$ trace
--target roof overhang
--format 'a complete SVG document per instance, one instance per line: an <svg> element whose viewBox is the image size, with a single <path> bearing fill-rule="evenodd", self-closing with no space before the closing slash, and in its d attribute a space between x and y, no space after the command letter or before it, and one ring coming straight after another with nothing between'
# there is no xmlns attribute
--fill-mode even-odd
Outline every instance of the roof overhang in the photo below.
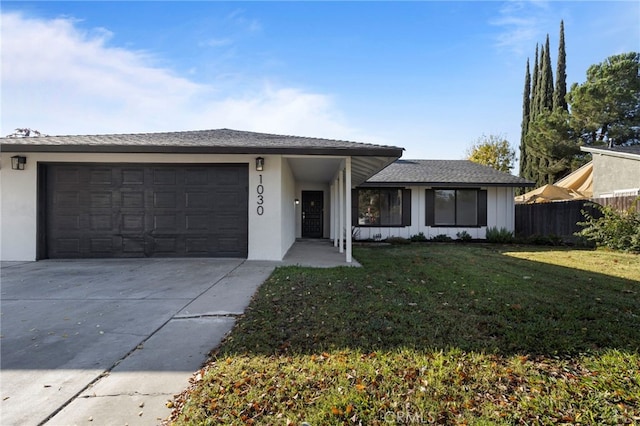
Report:
<svg viewBox="0 0 640 426"><path fill-rule="evenodd" d="M296 180L304 182L312 182L331 183L340 170L345 167L345 157L335 156L330 157L310 156L288 156L284 156L288 161ZM351 176L352 186L358 186L367 179L397 160L397 157L367 156L350 156L351 160Z"/></svg>
<svg viewBox="0 0 640 426"><path fill-rule="evenodd" d="M589 147L581 146L580 149L581 151L586 152L593 154L605 155L614 157L630 159L635 160L640 160L640 154L632 153L633 152L618 151L611 149L605 149L594 147Z"/></svg>
<svg viewBox="0 0 640 426"><path fill-rule="evenodd" d="M173 146L105 145L97 144L93 145L66 145L36 144L32 143L24 144L14 144L0 143L0 152L48 152L81 153L162 153L185 154L252 154L309 155L356 156L381 156L399 158L402 154L403 148L387 147L357 148L315 148L293 147L272 147L250 146L238 147L216 146L183 146L177 145Z"/></svg>
<svg viewBox="0 0 640 426"><path fill-rule="evenodd" d="M317 182L330 183L344 164L346 158L351 158L352 180L353 186L358 185L401 157L404 149L400 147L315 138L275 135L226 129L162 133L108 135L48 136L28 138L0 138L0 152L13 153L57 153L154 154L196 154L281 155L288 158L296 179Z"/></svg>
<svg viewBox="0 0 640 426"><path fill-rule="evenodd" d="M490 187L511 187L515 188L524 187L534 187L535 183L530 182L522 183L507 183L485 182L412 182L408 181L402 182L374 182L368 181L361 184L360 187L402 187L417 186L435 188L467 188Z"/></svg>

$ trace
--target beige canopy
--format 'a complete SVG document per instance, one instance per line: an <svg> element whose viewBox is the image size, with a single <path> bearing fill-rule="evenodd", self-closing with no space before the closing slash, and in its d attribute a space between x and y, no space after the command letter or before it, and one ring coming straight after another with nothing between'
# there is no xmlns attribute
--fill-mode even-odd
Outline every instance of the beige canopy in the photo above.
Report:
<svg viewBox="0 0 640 426"><path fill-rule="evenodd" d="M522 195L515 197L515 202L519 204L526 204L573 200L587 199L593 196L593 176L592 178L593 165L591 161L569 175L553 184L548 184L528 192Z"/></svg>

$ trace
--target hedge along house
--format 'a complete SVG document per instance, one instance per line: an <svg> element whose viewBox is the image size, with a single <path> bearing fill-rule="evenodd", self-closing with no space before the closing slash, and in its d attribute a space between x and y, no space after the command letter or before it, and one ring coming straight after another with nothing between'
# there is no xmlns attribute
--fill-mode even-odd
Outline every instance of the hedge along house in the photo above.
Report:
<svg viewBox="0 0 640 426"><path fill-rule="evenodd" d="M237 257L258 260L281 260L298 237L330 238L351 263L351 238L350 189L360 184L401 156L403 148L333 140L276 135L220 129L214 130L141 134L74 136L48 136L32 138L0 138L0 206L1 222L0 259L7 261L28 261L51 258L196 257Z"/></svg>
<svg viewBox="0 0 640 426"><path fill-rule="evenodd" d="M391 237L409 238L422 232L427 239L444 234L456 240L458 233L466 232L474 239L485 239L487 228L494 227L515 231L514 190L518 187L532 187L533 183L521 178L466 160L398 160L366 181L353 191L352 222L354 226L354 239L385 239Z"/></svg>

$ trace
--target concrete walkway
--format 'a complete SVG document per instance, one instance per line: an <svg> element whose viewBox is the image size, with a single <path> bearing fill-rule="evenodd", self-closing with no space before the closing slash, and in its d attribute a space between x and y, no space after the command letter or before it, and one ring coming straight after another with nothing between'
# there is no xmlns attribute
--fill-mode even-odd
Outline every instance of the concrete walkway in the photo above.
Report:
<svg viewBox="0 0 640 426"><path fill-rule="evenodd" d="M340 253L338 247L334 247L332 240L322 239L300 239L295 242L283 259L282 265L292 265L322 268L335 267L339 266L358 267L362 266L353 258L351 263L346 262L345 253Z"/></svg>
<svg viewBox="0 0 640 426"><path fill-rule="evenodd" d="M171 413L165 403L186 388L191 374L200 368L210 350L217 346L234 325L236 317L244 312L255 292L278 265L294 265L325 267L358 265L346 263L343 255L326 240L297 241L282 262L262 262L237 259L142 259L21 262L2 264L1 293L0 424L40 425L156 425Z"/></svg>

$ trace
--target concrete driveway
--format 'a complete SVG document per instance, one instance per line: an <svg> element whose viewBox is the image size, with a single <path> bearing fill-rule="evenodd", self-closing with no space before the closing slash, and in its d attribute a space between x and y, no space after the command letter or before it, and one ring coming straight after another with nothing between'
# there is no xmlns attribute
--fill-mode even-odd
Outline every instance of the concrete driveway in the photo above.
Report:
<svg viewBox="0 0 640 426"><path fill-rule="evenodd" d="M47 425L89 424L94 425L154 425L170 414L165 402L187 387L190 375L201 366L209 350L217 345L234 324L236 316L243 312L255 291L278 264L270 262L255 262L238 259L128 259L110 260L46 261L2 264L0 293L1 301L0 424Z"/></svg>

